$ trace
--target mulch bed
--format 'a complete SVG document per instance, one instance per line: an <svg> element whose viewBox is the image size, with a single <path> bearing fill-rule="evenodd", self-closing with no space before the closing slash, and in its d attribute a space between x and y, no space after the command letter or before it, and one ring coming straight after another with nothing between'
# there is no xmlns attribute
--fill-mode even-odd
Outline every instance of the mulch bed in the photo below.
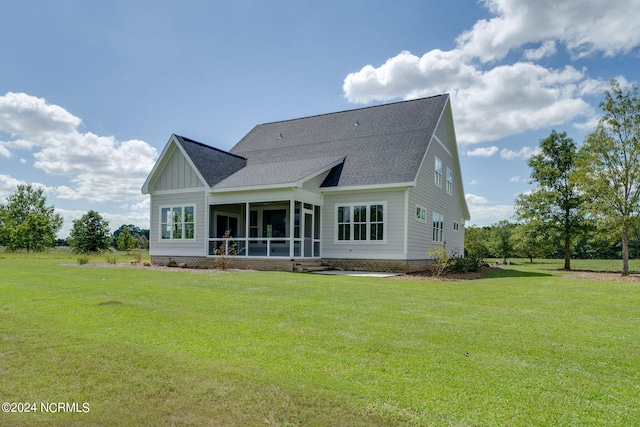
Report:
<svg viewBox="0 0 640 427"><path fill-rule="evenodd" d="M500 270L498 267L486 267L479 272L459 273L447 273L444 275L438 276L434 276L431 271L424 271L412 273L409 273L403 276L396 276L395 279L406 280L416 280L439 281L464 281L481 279L485 277L485 272L489 271Z"/></svg>

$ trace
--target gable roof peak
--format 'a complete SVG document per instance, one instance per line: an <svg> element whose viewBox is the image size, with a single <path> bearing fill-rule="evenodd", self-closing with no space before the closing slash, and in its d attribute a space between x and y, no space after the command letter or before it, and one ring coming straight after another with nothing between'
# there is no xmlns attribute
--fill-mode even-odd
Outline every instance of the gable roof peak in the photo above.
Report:
<svg viewBox="0 0 640 427"><path fill-rule="evenodd" d="M200 142L177 134L172 134L180 143L185 142L195 144L201 147L212 150L241 159L242 160L247 160L245 157L220 149L210 145L206 144Z"/></svg>

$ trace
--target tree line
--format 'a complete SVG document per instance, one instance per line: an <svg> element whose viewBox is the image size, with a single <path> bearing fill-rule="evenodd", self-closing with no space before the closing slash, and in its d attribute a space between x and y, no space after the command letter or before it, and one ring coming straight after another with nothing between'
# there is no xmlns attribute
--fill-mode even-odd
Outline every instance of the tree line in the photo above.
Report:
<svg viewBox="0 0 640 427"><path fill-rule="evenodd" d="M37 188L31 185L18 185L16 192L8 197L6 204L0 204L0 246L10 251L24 250L28 252L39 252L55 246L70 246L75 253L86 253L106 251L111 247L129 252L135 248L148 249L149 230L132 225L123 225L111 234L109 224L98 212L90 210L79 219L73 221L73 226L69 239L60 239L55 237L64 224L61 216L55 212L54 206L47 206L46 197L42 188Z"/></svg>
<svg viewBox="0 0 640 427"><path fill-rule="evenodd" d="M515 224L505 220L484 228L470 227L466 229L465 250L471 254L475 251L501 257L506 261L507 256L518 255L529 258L563 256L565 269L571 269L571 257L590 258L622 258L622 275L629 275L628 261L631 254L636 258L640 250L640 102L637 85L624 89L616 80L612 80L599 107L604 111L595 129L587 135L580 149L566 133L553 131L548 137L540 141L540 154L532 156L528 162L531 172L531 182L534 186L530 192L520 194L515 201Z"/></svg>

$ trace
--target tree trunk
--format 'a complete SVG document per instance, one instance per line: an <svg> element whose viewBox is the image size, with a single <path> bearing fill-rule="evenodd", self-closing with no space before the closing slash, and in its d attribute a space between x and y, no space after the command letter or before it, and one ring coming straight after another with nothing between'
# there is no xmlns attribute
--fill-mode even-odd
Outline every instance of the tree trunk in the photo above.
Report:
<svg viewBox="0 0 640 427"><path fill-rule="evenodd" d="M564 246L565 251L564 270L569 270L571 269L570 264L571 257L570 246L570 235L567 234L565 237L565 241Z"/></svg>
<svg viewBox="0 0 640 427"><path fill-rule="evenodd" d="M628 231L626 226L624 226L622 234L622 256L623 260L622 275L627 277L629 274L629 242Z"/></svg>

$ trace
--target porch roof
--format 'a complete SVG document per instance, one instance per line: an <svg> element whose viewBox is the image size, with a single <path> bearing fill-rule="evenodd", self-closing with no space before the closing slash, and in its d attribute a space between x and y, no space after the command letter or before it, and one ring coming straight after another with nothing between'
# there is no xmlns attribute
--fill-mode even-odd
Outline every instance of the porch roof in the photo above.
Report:
<svg viewBox="0 0 640 427"><path fill-rule="evenodd" d="M306 158L295 160L290 159L281 161L270 162L248 161L246 166L215 185L214 190L218 190L233 189L245 187L285 185L298 186L305 181L326 171L343 162L344 156L334 156L332 157Z"/></svg>

